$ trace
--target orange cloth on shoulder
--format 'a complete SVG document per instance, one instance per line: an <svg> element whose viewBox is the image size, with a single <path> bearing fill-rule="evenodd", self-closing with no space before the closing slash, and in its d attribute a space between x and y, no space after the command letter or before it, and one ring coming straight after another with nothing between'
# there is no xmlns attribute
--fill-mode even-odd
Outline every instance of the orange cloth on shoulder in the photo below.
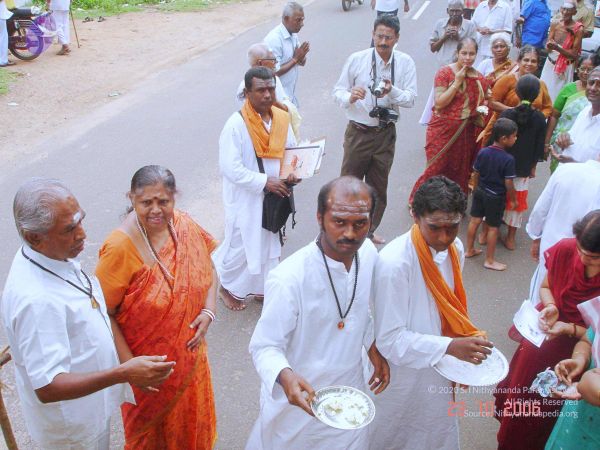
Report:
<svg viewBox="0 0 600 450"><path fill-rule="evenodd" d="M452 337L485 336L485 332L479 330L473 325L468 316L466 294L464 289L458 253L454 243L448 248L449 256L451 260L454 279L454 293L450 288L442 276L432 257L430 249L422 235L419 226L414 224L411 231L411 238L416 250L424 280L436 303L441 319L443 336Z"/></svg>
<svg viewBox="0 0 600 450"><path fill-rule="evenodd" d="M283 159L288 130L290 121L288 113L276 107L271 107L272 120L271 125L270 132L267 131L259 113L258 114L247 99L241 109L241 113L251 138L256 153L258 157L262 158Z"/></svg>

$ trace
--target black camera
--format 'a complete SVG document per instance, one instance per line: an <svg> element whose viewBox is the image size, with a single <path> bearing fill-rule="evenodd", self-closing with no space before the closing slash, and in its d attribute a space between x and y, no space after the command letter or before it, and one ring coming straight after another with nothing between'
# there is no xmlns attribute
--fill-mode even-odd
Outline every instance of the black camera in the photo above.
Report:
<svg viewBox="0 0 600 450"><path fill-rule="evenodd" d="M369 112L369 117L374 118L379 118L379 127L383 128L390 123L394 123L398 121L399 115L395 110L388 108L376 106Z"/></svg>

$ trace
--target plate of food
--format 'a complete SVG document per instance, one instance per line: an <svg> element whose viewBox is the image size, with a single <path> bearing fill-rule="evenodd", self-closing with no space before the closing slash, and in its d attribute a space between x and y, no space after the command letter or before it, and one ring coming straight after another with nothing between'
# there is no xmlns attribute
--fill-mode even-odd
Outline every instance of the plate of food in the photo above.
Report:
<svg viewBox="0 0 600 450"><path fill-rule="evenodd" d="M448 380L464 385L471 386L486 386L496 384L505 378L508 374L509 366L507 359L498 349L494 347L491 354L479 365L460 360L450 355L444 355L437 364L433 366L435 370Z"/></svg>
<svg viewBox="0 0 600 450"><path fill-rule="evenodd" d="M375 418L375 407L372 401L367 394L355 388L347 386L330 386L317 390L311 402L311 408L316 417L322 422L327 425L339 429L349 430L358 429L366 426Z"/></svg>

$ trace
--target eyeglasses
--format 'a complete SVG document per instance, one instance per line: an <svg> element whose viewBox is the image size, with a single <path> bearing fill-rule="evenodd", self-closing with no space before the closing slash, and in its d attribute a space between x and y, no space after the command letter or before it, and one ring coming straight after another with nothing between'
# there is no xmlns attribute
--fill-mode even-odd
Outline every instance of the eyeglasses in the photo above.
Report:
<svg viewBox="0 0 600 450"><path fill-rule="evenodd" d="M579 67L578 70L578 72L583 73L587 73L589 74L592 70L592 68L584 67Z"/></svg>
<svg viewBox="0 0 600 450"><path fill-rule="evenodd" d="M276 62L276 58L262 58L257 60L260 62L263 61L273 62Z"/></svg>

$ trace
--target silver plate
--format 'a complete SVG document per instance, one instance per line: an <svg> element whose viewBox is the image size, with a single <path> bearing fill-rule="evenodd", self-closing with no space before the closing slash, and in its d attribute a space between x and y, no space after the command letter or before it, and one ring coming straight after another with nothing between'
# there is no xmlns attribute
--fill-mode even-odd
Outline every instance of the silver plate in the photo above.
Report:
<svg viewBox="0 0 600 450"><path fill-rule="evenodd" d="M464 361L458 359L450 355L445 355L434 367L435 370L448 380L469 386L484 386L496 384L505 378L508 374L509 366L505 356L496 348L492 348L492 353L481 364L477 365Z"/></svg>
<svg viewBox="0 0 600 450"><path fill-rule="evenodd" d="M316 392L311 404L311 408L316 417L325 424L334 428L346 430L352 430L364 427L370 423L375 417L375 407L372 401L367 394L355 388L347 386L331 386L320 389Z"/></svg>

